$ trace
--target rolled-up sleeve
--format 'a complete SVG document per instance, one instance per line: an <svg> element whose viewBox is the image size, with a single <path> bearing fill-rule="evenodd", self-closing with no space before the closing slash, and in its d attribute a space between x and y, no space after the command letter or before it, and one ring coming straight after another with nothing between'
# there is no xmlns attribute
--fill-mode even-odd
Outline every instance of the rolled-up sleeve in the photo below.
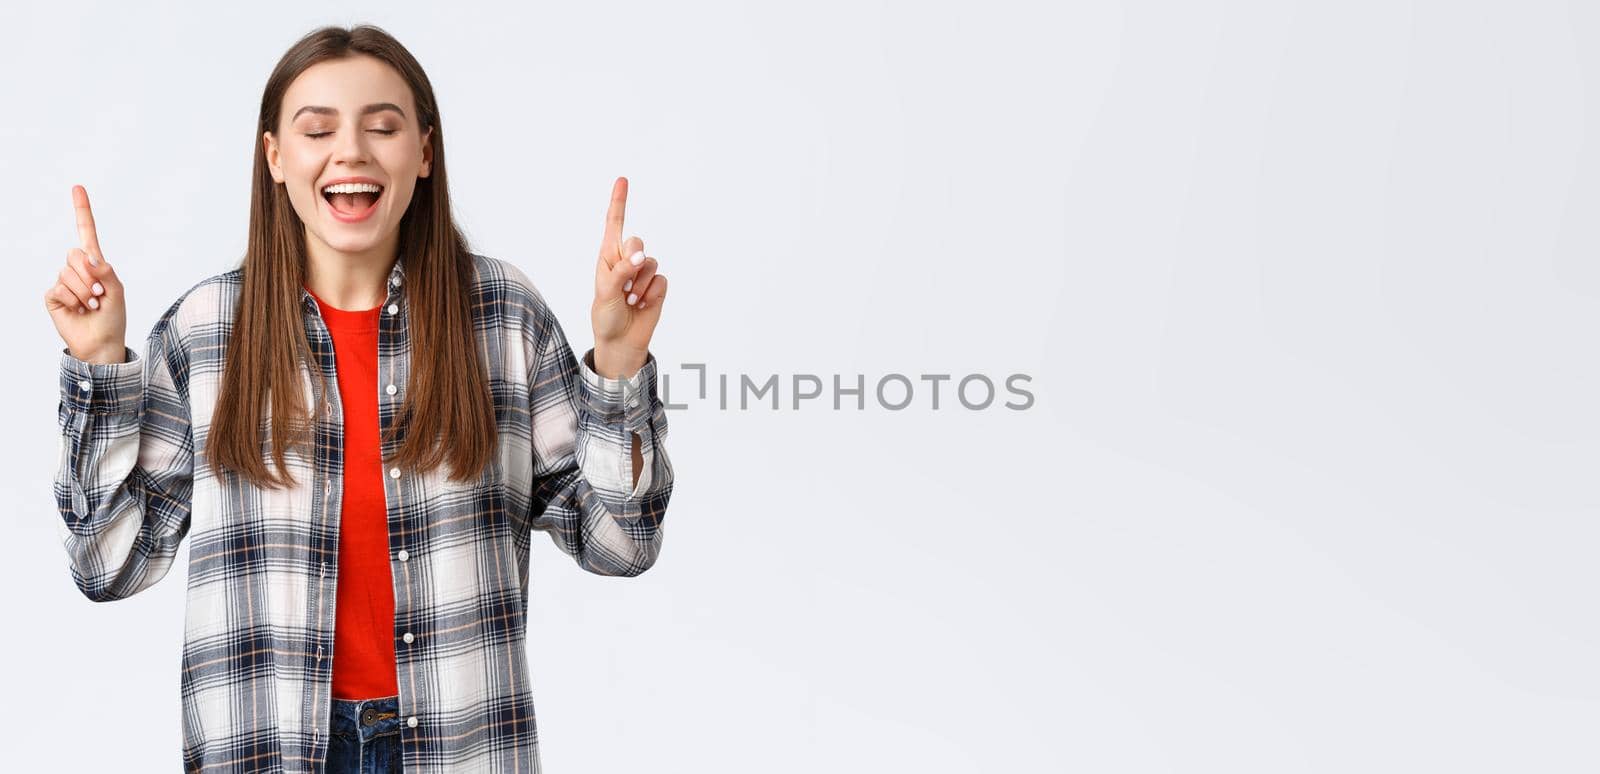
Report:
<svg viewBox="0 0 1600 774"><path fill-rule="evenodd" d="M186 382L187 357L170 323L174 306L152 331L144 357L125 346L125 363L92 363L80 360L63 347L60 360L59 455L53 489L60 517L60 532L75 584L88 599L99 602L122 599L148 588L165 576L190 525L194 456Z"/></svg>
<svg viewBox="0 0 1600 774"><path fill-rule="evenodd" d="M625 378L603 377L594 370L592 348L580 360L574 354L555 316L543 305L526 341L530 350L529 397L532 444L534 458L531 528L545 531L586 570L603 575L634 576L654 565L661 547L664 519L673 484L673 469L665 448L667 425L665 409L657 391L657 361L651 352L638 372ZM642 466L634 482L633 439L638 436Z"/></svg>

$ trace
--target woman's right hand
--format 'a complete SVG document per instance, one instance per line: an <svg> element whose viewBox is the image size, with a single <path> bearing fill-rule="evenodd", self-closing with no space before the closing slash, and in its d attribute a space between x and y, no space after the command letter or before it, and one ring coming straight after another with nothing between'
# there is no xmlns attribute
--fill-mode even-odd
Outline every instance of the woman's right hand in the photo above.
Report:
<svg viewBox="0 0 1600 774"><path fill-rule="evenodd" d="M75 184L72 194L80 240L79 246L69 250L65 265L58 274L57 281L45 294L45 306L70 354L78 359L93 363L125 363L126 310L122 283L100 251L93 217L86 190Z"/></svg>

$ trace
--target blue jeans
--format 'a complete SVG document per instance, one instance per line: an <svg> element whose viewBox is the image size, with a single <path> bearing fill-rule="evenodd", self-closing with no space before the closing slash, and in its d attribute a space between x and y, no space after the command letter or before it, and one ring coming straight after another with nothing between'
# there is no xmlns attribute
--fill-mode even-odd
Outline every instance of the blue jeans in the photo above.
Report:
<svg viewBox="0 0 1600 774"><path fill-rule="evenodd" d="M326 774L397 774L402 771L401 730L402 719L398 711L398 696L362 700L352 700L333 698L329 731L329 743L326 764Z"/></svg>

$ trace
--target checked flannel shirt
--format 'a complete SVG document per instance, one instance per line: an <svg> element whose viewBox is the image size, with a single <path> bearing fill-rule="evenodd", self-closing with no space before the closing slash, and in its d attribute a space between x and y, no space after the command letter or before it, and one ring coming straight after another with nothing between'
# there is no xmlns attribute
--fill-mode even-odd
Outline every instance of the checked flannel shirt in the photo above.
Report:
<svg viewBox="0 0 1600 774"><path fill-rule="evenodd" d="M54 487L72 579L94 602L123 599L153 585L168 572L183 537L190 537L181 687L182 764L190 772L322 772L328 742L342 477L342 417L332 340L313 297L302 288L302 317L321 376L301 364L302 384L316 412L313 449L285 453L298 485L288 489L258 489L229 472L219 478L202 462L242 279L242 267L202 280L183 294L154 324L143 358L128 347L124 364L91 364L61 350L60 457ZM531 530L544 531L585 570L604 576L635 576L652 566L659 554L674 472L663 445L667 429L653 353L630 378L604 378L593 371L592 350L577 360L548 304L520 269L501 260L473 254L475 326L497 418L498 454L477 480L448 482L446 465L422 474L388 465L403 437L382 446L395 605L394 627L405 772L540 772L536 723L525 656ZM384 432L397 420L411 366L403 261L391 270L379 335L380 425ZM640 437L643 466L633 484L632 433Z"/></svg>

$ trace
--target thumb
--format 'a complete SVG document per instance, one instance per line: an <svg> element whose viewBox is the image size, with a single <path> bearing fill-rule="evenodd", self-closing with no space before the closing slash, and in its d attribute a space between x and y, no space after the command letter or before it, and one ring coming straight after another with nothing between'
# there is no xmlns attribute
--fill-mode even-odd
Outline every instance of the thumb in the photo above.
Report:
<svg viewBox="0 0 1600 774"><path fill-rule="evenodd" d="M97 256L97 262L88 263L88 272L109 291L113 289L120 291L122 287L119 276L115 270L103 256Z"/></svg>
<svg viewBox="0 0 1600 774"><path fill-rule="evenodd" d="M120 287L120 283L116 274L103 257L80 248L76 247L69 250L68 264L85 284L99 284L104 288Z"/></svg>
<svg viewBox="0 0 1600 774"><path fill-rule="evenodd" d="M609 300L621 298L625 296L623 288L627 281L634 278L641 267L634 264L627 256L615 261L611 267L604 272L601 287L602 298Z"/></svg>

